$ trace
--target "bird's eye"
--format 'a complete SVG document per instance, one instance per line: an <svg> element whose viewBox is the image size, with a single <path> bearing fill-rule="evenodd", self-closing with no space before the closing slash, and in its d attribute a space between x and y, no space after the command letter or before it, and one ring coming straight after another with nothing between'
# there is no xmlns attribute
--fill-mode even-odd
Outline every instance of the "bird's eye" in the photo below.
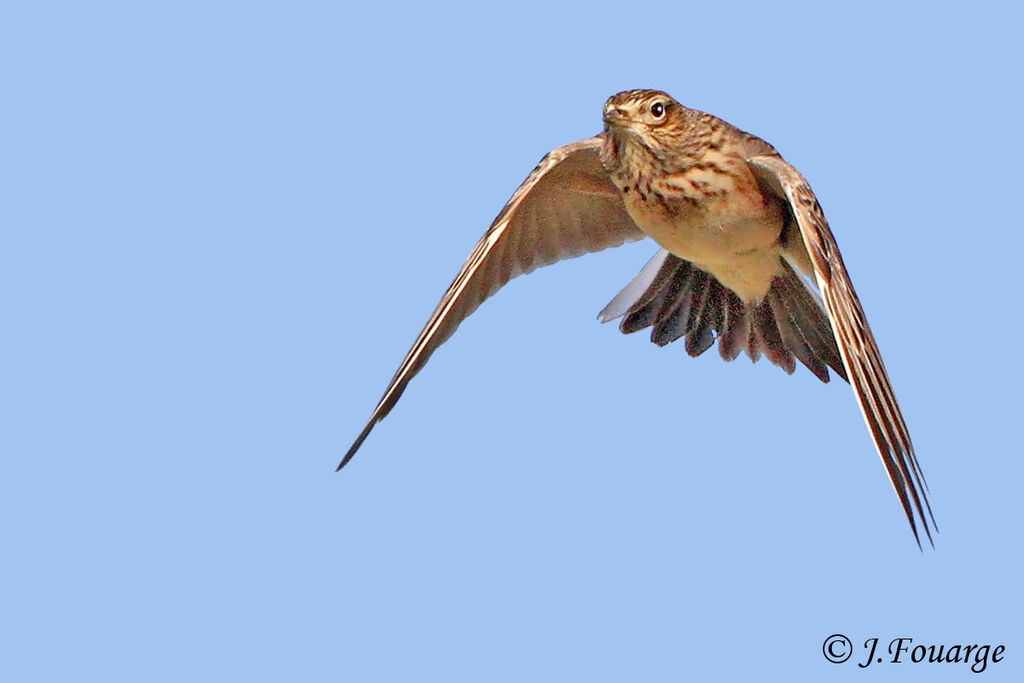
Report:
<svg viewBox="0 0 1024 683"><path fill-rule="evenodd" d="M664 115L665 109L663 102L656 102L651 105L651 113L655 118L659 118Z"/></svg>

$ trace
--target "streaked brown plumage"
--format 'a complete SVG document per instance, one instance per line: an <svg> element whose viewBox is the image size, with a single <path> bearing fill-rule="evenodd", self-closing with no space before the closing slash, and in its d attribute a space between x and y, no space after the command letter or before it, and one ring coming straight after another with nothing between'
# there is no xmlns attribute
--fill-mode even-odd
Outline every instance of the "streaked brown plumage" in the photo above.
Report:
<svg viewBox="0 0 1024 683"><path fill-rule="evenodd" d="M831 369L849 382L919 546L919 523L930 541L934 521L926 495L927 488L880 355L830 229L808 183L770 144L711 115L683 107L662 91L635 90L616 94L605 103L602 134L552 150L524 181L477 244L404 359L362 432L339 464L340 470L353 456L373 428L391 410L409 382L436 349L479 304L515 276L554 262L650 236L663 248L598 315L603 322L622 317L620 329L627 333L651 326L651 339L660 346L684 337L686 352L696 357L718 342L720 356L731 361L743 350L755 361L762 354L791 374L797 359L826 383ZM807 285L808 278L816 285L821 297Z"/></svg>

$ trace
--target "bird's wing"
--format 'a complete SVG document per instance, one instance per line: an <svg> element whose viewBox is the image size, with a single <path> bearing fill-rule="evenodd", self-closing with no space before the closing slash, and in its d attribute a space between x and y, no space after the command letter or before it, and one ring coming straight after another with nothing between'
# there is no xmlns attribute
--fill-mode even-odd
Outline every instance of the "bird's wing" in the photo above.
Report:
<svg viewBox="0 0 1024 683"><path fill-rule="evenodd" d="M849 379L869 430L919 545L917 517L932 544L931 528L935 523L926 494L927 488L880 354L834 238L814 194L803 176L792 166L778 156L756 156L747 160L764 193L773 194L789 204L798 225L800 234L809 254L815 281L823 296L829 320Z"/></svg>
<svg viewBox="0 0 1024 683"><path fill-rule="evenodd" d="M430 356L480 304L515 276L530 272L539 267L643 238L643 234L629 216L619 193L598 160L603 134L554 149L544 157L513 195L472 251L406 355L366 425L340 463L339 470L352 458L375 424L385 417L395 404L411 379L422 367Z"/></svg>

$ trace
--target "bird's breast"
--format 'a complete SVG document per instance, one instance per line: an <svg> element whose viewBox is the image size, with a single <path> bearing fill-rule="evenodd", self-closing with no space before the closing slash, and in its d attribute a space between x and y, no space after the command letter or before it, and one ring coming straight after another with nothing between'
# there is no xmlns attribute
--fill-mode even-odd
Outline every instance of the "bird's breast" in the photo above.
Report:
<svg viewBox="0 0 1024 683"><path fill-rule="evenodd" d="M620 184L627 210L638 227L667 250L713 273L728 286L732 283L739 294L745 298L759 298L767 288L778 267L778 249L785 214L777 202L765 200L745 165L735 172L715 167L694 167L683 172L652 179L638 178L631 184Z"/></svg>

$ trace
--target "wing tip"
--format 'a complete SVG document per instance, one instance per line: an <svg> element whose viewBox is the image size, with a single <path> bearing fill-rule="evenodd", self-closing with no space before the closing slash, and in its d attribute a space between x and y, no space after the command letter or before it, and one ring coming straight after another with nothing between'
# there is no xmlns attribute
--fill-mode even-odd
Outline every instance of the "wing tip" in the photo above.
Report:
<svg viewBox="0 0 1024 683"><path fill-rule="evenodd" d="M336 468L335 472L340 471L352 459L375 425L380 420L371 418L365 426Z"/></svg>
<svg viewBox="0 0 1024 683"><path fill-rule="evenodd" d="M932 530L937 534L939 529L926 494L918 489L909 478L905 483L906 488L900 497L911 529L920 551L923 552L923 546L918 525L918 520L926 538L933 551L936 548Z"/></svg>
<svg viewBox="0 0 1024 683"><path fill-rule="evenodd" d="M931 528L935 526L935 532L938 533L938 529L933 518L931 526L928 522L927 519L922 516L921 521L928 543L933 551L936 549L935 542L933 537ZM911 525L912 531L920 552L924 553L924 548L916 525L912 520Z"/></svg>

